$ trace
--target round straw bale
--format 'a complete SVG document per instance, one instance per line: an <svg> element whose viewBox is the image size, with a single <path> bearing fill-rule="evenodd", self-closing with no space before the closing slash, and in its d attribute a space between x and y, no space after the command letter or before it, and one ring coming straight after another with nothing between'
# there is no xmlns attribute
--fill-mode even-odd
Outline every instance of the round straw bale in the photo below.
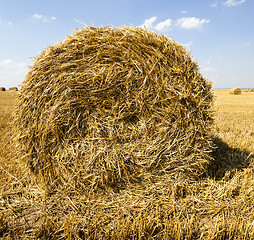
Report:
<svg viewBox="0 0 254 240"><path fill-rule="evenodd" d="M200 74L198 65L184 48L170 38L138 27L88 27L76 31L65 40L46 49L36 58L21 86L16 109L16 137L19 154L25 158L31 170L48 184L59 183L73 184L78 187L123 185L135 181L144 181L148 178L169 175L184 174L195 177L203 173L209 160L210 142L209 132L213 119L212 109L213 97L210 83Z"/></svg>
<svg viewBox="0 0 254 240"><path fill-rule="evenodd" d="M5 91L7 90L3 87L0 87L0 91Z"/></svg>
<svg viewBox="0 0 254 240"><path fill-rule="evenodd" d="M10 86L9 91L18 91L18 88L16 87L11 87Z"/></svg>
<svg viewBox="0 0 254 240"><path fill-rule="evenodd" d="M233 88L231 89L230 90L230 94L235 95L241 95L241 89L239 88Z"/></svg>

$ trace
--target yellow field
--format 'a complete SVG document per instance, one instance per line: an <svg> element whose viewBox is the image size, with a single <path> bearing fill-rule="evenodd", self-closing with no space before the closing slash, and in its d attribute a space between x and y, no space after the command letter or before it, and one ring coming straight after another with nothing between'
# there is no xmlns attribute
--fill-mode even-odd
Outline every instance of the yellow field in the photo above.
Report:
<svg viewBox="0 0 254 240"><path fill-rule="evenodd" d="M213 154L215 161L211 163L206 174L198 181L193 182L181 180L177 180L169 185L159 186L155 189L146 189L147 193L142 192L145 188L130 188L115 192L111 189L106 189L104 193L97 194L92 193L88 196L71 192L60 191L49 196L45 191L44 187L30 172L19 159L15 159L15 148L11 143L11 116L14 110L16 92L0 92L0 127L1 131L0 148L0 239L7 239L254 239L254 92L243 91L241 95L230 95L228 90L215 90L215 122L213 132L213 139L215 147Z"/></svg>
<svg viewBox="0 0 254 240"><path fill-rule="evenodd" d="M216 98L216 102L215 106L217 111L216 112L216 132L218 136L232 147L247 151L254 152L254 92L243 92L242 95L230 95L228 90L215 90Z"/></svg>

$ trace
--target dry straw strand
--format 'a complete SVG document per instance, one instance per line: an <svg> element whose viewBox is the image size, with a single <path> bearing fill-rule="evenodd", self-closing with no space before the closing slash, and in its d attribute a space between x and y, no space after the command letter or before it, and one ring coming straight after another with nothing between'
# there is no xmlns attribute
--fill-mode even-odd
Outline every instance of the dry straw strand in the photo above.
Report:
<svg viewBox="0 0 254 240"><path fill-rule="evenodd" d="M49 186L70 185L80 189L114 186L124 186L128 183L153 180L163 176L174 177L182 175L195 178L204 173L207 164L210 160L211 142L209 133L213 120L211 83L200 74L199 67L186 50L172 39L138 27L126 27L116 28L110 27L88 27L76 31L65 40L47 48L36 58L20 88L16 109L15 124L15 140L19 156L25 158L27 166Z"/></svg>

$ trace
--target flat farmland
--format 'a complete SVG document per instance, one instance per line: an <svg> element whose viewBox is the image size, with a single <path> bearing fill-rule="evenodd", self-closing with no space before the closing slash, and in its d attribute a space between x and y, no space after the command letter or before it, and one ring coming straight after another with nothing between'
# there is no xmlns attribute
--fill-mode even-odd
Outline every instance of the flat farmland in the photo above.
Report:
<svg viewBox="0 0 254 240"><path fill-rule="evenodd" d="M214 126L211 133L214 146L212 154L214 159L209 166L205 175L196 181L188 181L180 178L163 185L154 185L153 189L137 186L129 186L125 189L116 190L108 189L98 193L90 193L88 197L79 192L69 192L63 188L52 194L48 194L43 185L30 171L21 160L15 156L15 147L11 140L15 133L12 130L12 117L15 107L15 98L19 92L11 91L0 92L0 195L0 239L7 239L254 239L254 92L242 91L242 95L230 95L228 89L217 89L213 91L215 96L214 113Z"/></svg>

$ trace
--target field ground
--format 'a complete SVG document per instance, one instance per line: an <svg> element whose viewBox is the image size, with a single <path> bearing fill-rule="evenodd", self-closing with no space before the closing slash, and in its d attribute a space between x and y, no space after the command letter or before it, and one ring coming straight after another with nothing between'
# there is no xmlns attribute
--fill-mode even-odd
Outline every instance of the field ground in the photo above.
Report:
<svg viewBox="0 0 254 240"><path fill-rule="evenodd" d="M254 239L254 92L244 92L240 95L230 95L228 90L215 90L215 123L212 131L215 148L213 152L214 160L207 170L207 174L198 181L176 180L160 185L150 185L153 187L145 187L132 186L115 192L111 189L107 189L102 193L91 193L87 196L63 189L52 195L48 195L43 186L30 172L19 159L15 159L15 148L11 142L11 118L14 108L16 92L0 92L0 128L1 132L0 143L0 238L5 239Z"/></svg>

